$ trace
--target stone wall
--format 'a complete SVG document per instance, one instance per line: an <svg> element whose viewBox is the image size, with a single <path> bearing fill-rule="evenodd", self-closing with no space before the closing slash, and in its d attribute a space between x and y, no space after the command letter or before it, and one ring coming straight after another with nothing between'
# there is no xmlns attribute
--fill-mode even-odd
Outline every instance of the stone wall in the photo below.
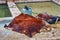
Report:
<svg viewBox="0 0 60 40"><path fill-rule="evenodd" d="M52 1L50 0L13 0L16 2L30 2L41 1Z"/></svg>
<svg viewBox="0 0 60 40"><path fill-rule="evenodd" d="M60 0L51 0L54 2L58 4L59 6L60 4Z"/></svg>

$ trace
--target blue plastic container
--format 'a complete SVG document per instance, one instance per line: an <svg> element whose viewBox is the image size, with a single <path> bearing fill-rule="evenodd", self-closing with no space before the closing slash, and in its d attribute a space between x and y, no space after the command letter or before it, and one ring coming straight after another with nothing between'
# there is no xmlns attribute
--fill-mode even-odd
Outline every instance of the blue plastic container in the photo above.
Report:
<svg viewBox="0 0 60 40"><path fill-rule="evenodd" d="M22 9L22 13L30 15L32 15L32 9L29 7L25 7Z"/></svg>

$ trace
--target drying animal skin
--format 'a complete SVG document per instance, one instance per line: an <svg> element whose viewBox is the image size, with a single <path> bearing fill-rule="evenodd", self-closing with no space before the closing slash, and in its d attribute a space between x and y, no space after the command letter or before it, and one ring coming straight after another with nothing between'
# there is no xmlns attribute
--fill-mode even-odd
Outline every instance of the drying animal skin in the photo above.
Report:
<svg viewBox="0 0 60 40"><path fill-rule="evenodd" d="M46 21L52 18L51 17L51 16L46 13L45 14L41 13L36 16L43 18L42 19Z"/></svg>
<svg viewBox="0 0 60 40"><path fill-rule="evenodd" d="M25 34L26 35L30 37L31 37L37 33L40 33L40 29L44 27L45 25L44 19L43 21L41 18L37 18L27 14L20 14L19 16L15 17L9 25L5 25L4 27L8 29L11 28L10 30L14 31Z"/></svg>
<svg viewBox="0 0 60 40"><path fill-rule="evenodd" d="M55 23L57 18L59 18L60 19L59 17L51 15L48 15L46 12L45 14L41 13L39 15L38 13L38 18L41 18L50 24L54 24Z"/></svg>

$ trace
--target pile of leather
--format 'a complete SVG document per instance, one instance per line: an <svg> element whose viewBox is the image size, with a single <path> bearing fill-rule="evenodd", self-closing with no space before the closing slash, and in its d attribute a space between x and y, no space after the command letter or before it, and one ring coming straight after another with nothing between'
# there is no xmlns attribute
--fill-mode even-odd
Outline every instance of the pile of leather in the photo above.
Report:
<svg viewBox="0 0 60 40"><path fill-rule="evenodd" d="M4 27L13 31L15 31L26 35L30 37L31 37L37 33L40 33L40 31L45 25L44 19L43 21L41 18L37 18L27 14L20 14L19 16L15 17L9 25L5 25Z"/></svg>

